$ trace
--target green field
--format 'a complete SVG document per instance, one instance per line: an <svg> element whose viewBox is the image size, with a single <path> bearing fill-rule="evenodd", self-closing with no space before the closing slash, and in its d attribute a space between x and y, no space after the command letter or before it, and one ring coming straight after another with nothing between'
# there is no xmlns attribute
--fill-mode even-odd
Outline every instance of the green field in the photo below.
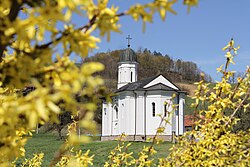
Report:
<svg viewBox="0 0 250 167"><path fill-rule="evenodd" d="M37 134L39 135L34 135L28 142L25 148L26 148L26 156L27 158L31 157L33 153L39 153L43 152L45 154L44 156L43 165L44 167L49 166L50 161L53 159L55 153L63 142L64 141L58 140L58 137L52 134ZM109 141L103 142L97 141L93 141L93 142L83 145L79 147L84 151L90 150L90 155L95 155L94 158L94 166L103 166L104 163L107 159L108 155L111 150L117 146L117 141ZM162 157L167 157L165 156L169 154L169 149L172 145L173 144L169 142L165 142L155 146L155 150L156 149L158 153L153 157L156 159ZM138 157L138 154L145 144L147 146L151 144L152 143L138 142L132 142L132 145L129 147L128 152L133 152L135 157Z"/></svg>

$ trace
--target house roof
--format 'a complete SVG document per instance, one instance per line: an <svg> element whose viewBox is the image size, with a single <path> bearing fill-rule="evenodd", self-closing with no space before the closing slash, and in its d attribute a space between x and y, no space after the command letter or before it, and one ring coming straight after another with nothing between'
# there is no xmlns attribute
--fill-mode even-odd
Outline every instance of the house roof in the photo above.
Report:
<svg viewBox="0 0 250 167"><path fill-rule="evenodd" d="M143 90L161 90L172 91L176 91L181 92L180 89L163 76L161 74L159 75L145 79L135 82L129 83L122 87L117 90L116 93L124 91L128 91ZM158 78L162 77L165 79L164 82L157 81Z"/></svg>
<svg viewBox="0 0 250 167"><path fill-rule="evenodd" d="M193 115L185 115L184 120L184 125L185 127L192 126L194 124L193 121Z"/></svg>
<svg viewBox="0 0 250 167"><path fill-rule="evenodd" d="M184 120L184 125L185 127L192 126L195 124L194 121L194 116L192 115L185 115ZM197 115L196 118L196 120L203 120L206 118L202 115Z"/></svg>

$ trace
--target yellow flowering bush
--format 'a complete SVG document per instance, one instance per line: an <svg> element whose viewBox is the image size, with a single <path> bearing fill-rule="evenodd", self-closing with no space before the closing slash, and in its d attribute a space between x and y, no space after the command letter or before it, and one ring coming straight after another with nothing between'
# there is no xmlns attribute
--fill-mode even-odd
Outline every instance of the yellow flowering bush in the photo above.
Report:
<svg viewBox="0 0 250 167"><path fill-rule="evenodd" d="M103 65L95 62L83 64L79 68L68 56L75 54L84 58L90 52L97 47L97 43L101 41L99 37L106 36L109 41L111 32L120 32L120 26L119 21L122 16L129 15L136 21L143 21L145 30L145 23L153 21L153 14L159 13L163 21L169 12L176 14L172 7L178 0L156 0L143 4L137 4L118 14L118 7L109 5L107 0L11 0L9 1L0 1L0 130L0 166L16 166L17 159L25 156L25 144L38 124L49 122L58 123L58 114L66 111L70 111L74 120L68 128L69 132L67 140L60 148L49 166L91 166L94 157L89 155L89 150L85 153L75 148L77 144L87 142L91 139L85 136L78 137L76 128L80 126L94 133L96 132L96 125L93 120L98 98L97 94L105 95L103 90L103 81L100 76L93 75L97 72L104 69ZM225 67L217 70L223 74L222 81L216 84L212 92L208 89L208 85L202 81L198 83L198 90L194 98L196 99L195 108L200 104L209 103L209 107L196 112L195 115L204 115L204 120L198 120L194 130L186 134L179 139L172 152L167 158L160 159L160 166L209 166L213 165L218 166L238 164L249 166L249 132L231 133L231 127L238 122L234 115L240 109L249 109L249 72L249 67L244 77L238 79L238 84L234 87L227 82L233 72L228 71L228 67L237 51L232 40L224 49L228 51L226 55L227 61ZM131 165L142 166L152 166L155 161L149 157L157 152L153 149L154 144L159 142L156 135L152 141L152 146L143 148L137 160L131 153L125 153L128 146L121 140L121 144L111 152L108 160L105 166L127 166ZM34 154L33 158L24 160L21 166L41 166L43 154ZM73 23L72 15L77 15L82 18L83 24L78 27ZM189 7L198 5L198 0L183 0L184 5ZM24 96L23 91L28 87L34 87L33 91ZM76 97L83 97L87 99L80 103ZM164 126L160 125L157 134L163 131ZM226 113L230 109L231 113ZM168 119L163 122L168 123ZM51 60L56 57L55 61Z"/></svg>
<svg viewBox="0 0 250 167"><path fill-rule="evenodd" d="M0 2L0 116L0 166L8 166L15 165L16 160L21 157L25 156L25 151L24 147L28 139L32 135L31 131L35 129L38 124L43 124L47 122L58 123L58 114L66 111L70 111L74 120L70 128L69 136L52 161L51 166L57 165L62 166L77 164L81 166L86 166L92 163L92 157L88 157L88 153L83 153L78 150L72 150L73 146L82 142L86 142L90 140L88 137L77 138L76 127L80 126L94 133L96 130L96 125L93 121L96 105L98 98L97 94L103 94L103 80L98 76L93 76L94 73L104 69L103 65L99 63L87 63L77 67L74 62L68 57L73 54L77 55L83 58L87 56L92 50L97 48L97 43L101 41L99 37L106 36L109 41L111 32L120 32L120 17L127 15L132 16L136 21L141 19L144 23L152 21L152 17L156 12L160 13L161 17L165 18L166 12L174 12L171 8L176 1L174 0L157 0L141 5L137 4L126 11L118 13L118 6L113 6L109 7L108 0L23 0L0 1ZM34 157L23 162L23 166L40 166L42 160L43 154L35 154ZM82 24L78 27L73 23L72 15L76 15L82 18ZM23 91L30 87L35 89L29 93L24 95ZM78 102L77 97L83 97L85 102ZM55 56L56 61L52 61ZM191 2L187 5L193 5Z"/></svg>
<svg viewBox="0 0 250 167"><path fill-rule="evenodd" d="M244 77L238 77L238 83L234 86L229 83L229 78L233 75L233 71L228 70L231 63L234 63L233 59L236 55L239 48L234 46L234 41L233 39L222 49L226 51L226 64L217 69L218 72L222 73L222 78L220 82L217 82L215 86L211 89L209 89L209 83L205 83L201 81L197 83L198 87L194 97L195 103L191 104L195 107L194 120L195 124L192 131L186 133L178 139L178 143L173 147L170 155L166 158L160 159L160 166L250 166L250 130L244 131L240 131L236 133L233 132L233 127L240 120L234 116L240 110L249 110L250 92L250 67L247 67ZM197 110L197 109L199 105L203 109Z"/></svg>

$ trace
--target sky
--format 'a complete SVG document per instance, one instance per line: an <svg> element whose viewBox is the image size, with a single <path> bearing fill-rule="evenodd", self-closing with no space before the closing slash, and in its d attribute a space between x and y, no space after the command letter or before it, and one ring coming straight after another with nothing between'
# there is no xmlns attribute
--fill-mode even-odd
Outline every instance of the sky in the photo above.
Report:
<svg viewBox="0 0 250 167"><path fill-rule="evenodd" d="M240 72L244 72L247 65L250 65L250 0L200 0L199 6L191 8L190 14L187 11L187 7L182 4L182 0L178 0L180 1L172 8L179 14L175 15L168 13L165 21L164 22L160 19L159 14L155 15L153 24L147 24L145 33L142 30L142 22L136 22L132 20L130 16L122 17L120 21L122 33L112 33L111 40L107 42L106 37L102 38L102 42L98 44L99 49L94 51L92 54L99 52L105 52L109 50L123 49L127 47L127 42L126 38L129 34L132 38L130 47L136 51L140 48L146 48L152 51L160 52L164 55L166 54L175 59L175 60L180 59L186 61L192 61L196 63L201 70L210 75L217 82L220 78L220 74L216 73L216 68L225 62L225 52L221 50L233 37L235 41L235 44L241 47L235 60L236 64L231 67L231 70L235 70ZM120 6L119 11L124 11L131 5L137 3L145 3L149 0L111 0L110 5Z"/></svg>

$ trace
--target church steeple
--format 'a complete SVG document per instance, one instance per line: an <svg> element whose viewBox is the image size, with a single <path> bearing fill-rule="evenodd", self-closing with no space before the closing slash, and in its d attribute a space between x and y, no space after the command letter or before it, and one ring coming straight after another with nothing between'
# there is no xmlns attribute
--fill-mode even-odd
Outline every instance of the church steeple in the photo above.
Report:
<svg viewBox="0 0 250 167"><path fill-rule="evenodd" d="M127 38L126 38L128 41L128 45L127 45L128 47L124 50L120 56L120 62L137 62L137 56L135 52L134 53L133 49L130 48L130 40L132 39L129 34Z"/></svg>
<svg viewBox="0 0 250 167"><path fill-rule="evenodd" d="M132 39L129 34L127 38L126 38L128 41L128 47L122 52L120 56L120 60L118 64L118 83L117 87L118 89L123 86L127 84L132 82L136 82L137 80L137 65L138 67L137 57L136 53L130 48L130 40Z"/></svg>

